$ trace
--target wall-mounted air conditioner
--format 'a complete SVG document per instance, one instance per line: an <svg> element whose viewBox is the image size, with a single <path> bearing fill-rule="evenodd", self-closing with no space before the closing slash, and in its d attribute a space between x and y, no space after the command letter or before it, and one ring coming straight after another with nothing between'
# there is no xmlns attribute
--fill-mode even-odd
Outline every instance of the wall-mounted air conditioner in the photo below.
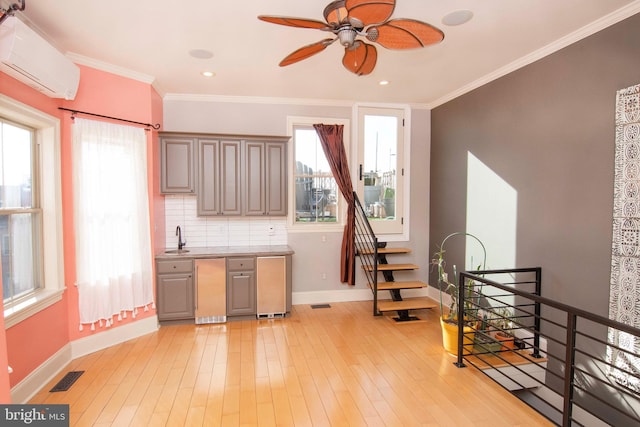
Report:
<svg viewBox="0 0 640 427"><path fill-rule="evenodd" d="M0 26L0 70L50 97L71 100L75 98L78 87L80 75L80 70L75 64L33 30L14 16L9 16Z"/></svg>

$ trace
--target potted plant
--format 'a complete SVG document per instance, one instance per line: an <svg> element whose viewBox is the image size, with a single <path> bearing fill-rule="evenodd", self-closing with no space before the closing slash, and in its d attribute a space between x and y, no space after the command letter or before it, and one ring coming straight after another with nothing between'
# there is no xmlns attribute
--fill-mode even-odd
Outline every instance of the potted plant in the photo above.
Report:
<svg viewBox="0 0 640 427"><path fill-rule="evenodd" d="M446 351L453 355L457 355L458 345L458 321L457 317L458 307L458 300L459 290L456 278L457 274L455 265L453 265L454 282L450 281L446 270L445 251L445 243L451 238L457 236L468 236L476 240L480 245L483 251L483 260L478 269L484 268L486 263L486 250L484 244L475 236L469 233L463 232L455 232L445 237L435 253L431 263L437 268L438 287L440 290L440 296L439 300L441 317L440 320L443 336L443 345ZM470 354L474 344L475 332L475 328L470 324L464 326L463 348L463 354ZM466 295L465 299L466 303L465 311L469 312L475 309L470 299L473 295L473 281L468 281L464 284ZM449 294L450 299L450 303L447 310L444 309L443 297L443 293Z"/></svg>
<svg viewBox="0 0 640 427"><path fill-rule="evenodd" d="M510 331L513 329L513 325L512 321L513 317L513 310L509 307L504 306L496 309L495 311L496 317L492 319L491 323L496 330L494 335L496 339L502 343L502 350L510 350L515 349L515 338Z"/></svg>

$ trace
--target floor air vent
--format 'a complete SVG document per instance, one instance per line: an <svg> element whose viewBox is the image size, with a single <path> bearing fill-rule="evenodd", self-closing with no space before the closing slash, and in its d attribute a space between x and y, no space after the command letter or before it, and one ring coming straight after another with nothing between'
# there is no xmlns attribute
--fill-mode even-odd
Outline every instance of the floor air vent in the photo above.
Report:
<svg viewBox="0 0 640 427"><path fill-rule="evenodd" d="M225 323L227 319L228 318L224 315L217 315L219 316L214 316L196 317L195 322L197 324L206 324Z"/></svg>
<svg viewBox="0 0 640 427"><path fill-rule="evenodd" d="M70 371L49 391L52 392L67 391L84 372L85 371Z"/></svg>
<svg viewBox="0 0 640 427"><path fill-rule="evenodd" d="M312 307L310 308L314 309L327 308L331 308L330 304L314 304L310 306Z"/></svg>

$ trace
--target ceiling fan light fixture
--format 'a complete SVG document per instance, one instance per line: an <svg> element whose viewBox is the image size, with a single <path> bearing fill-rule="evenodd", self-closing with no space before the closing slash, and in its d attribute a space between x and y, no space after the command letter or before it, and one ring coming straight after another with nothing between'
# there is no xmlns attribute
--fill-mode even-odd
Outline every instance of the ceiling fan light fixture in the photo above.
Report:
<svg viewBox="0 0 640 427"><path fill-rule="evenodd" d="M400 50L424 47L441 42L445 34L439 29L427 23L413 19L399 18L391 19L397 0L333 0L323 10L324 21L302 18L264 15L259 15L257 19L276 24L292 27L316 29L332 33L333 37L300 48L287 55L278 65L286 66L308 58L322 51L338 39L345 51L342 60L343 66L349 71L359 76L371 74L376 66L378 53L375 46L364 41L376 43L385 48Z"/></svg>
<svg viewBox="0 0 640 427"><path fill-rule="evenodd" d="M345 0L338 0L330 3L324 10L324 16L326 21L331 25L337 26L348 20L348 11L345 6Z"/></svg>
<svg viewBox="0 0 640 427"><path fill-rule="evenodd" d="M356 35L356 31L352 28L348 26L345 27L339 30L338 34L337 34L341 44L345 47L349 47L352 46L355 40Z"/></svg>

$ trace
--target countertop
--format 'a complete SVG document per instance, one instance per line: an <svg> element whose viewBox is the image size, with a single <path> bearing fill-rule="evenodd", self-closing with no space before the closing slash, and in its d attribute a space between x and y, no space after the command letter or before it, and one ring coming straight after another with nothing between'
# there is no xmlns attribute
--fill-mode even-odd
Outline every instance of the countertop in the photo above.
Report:
<svg viewBox="0 0 640 427"><path fill-rule="evenodd" d="M290 255L295 252L287 245L264 245L260 246L231 246L209 247L186 247L180 252L175 251L178 248L167 248L162 252L155 255L156 260L183 258L189 258L196 259L218 257L245 256L267 256ZM168 253L164 251L174 251L174 253Z"/></svg>

